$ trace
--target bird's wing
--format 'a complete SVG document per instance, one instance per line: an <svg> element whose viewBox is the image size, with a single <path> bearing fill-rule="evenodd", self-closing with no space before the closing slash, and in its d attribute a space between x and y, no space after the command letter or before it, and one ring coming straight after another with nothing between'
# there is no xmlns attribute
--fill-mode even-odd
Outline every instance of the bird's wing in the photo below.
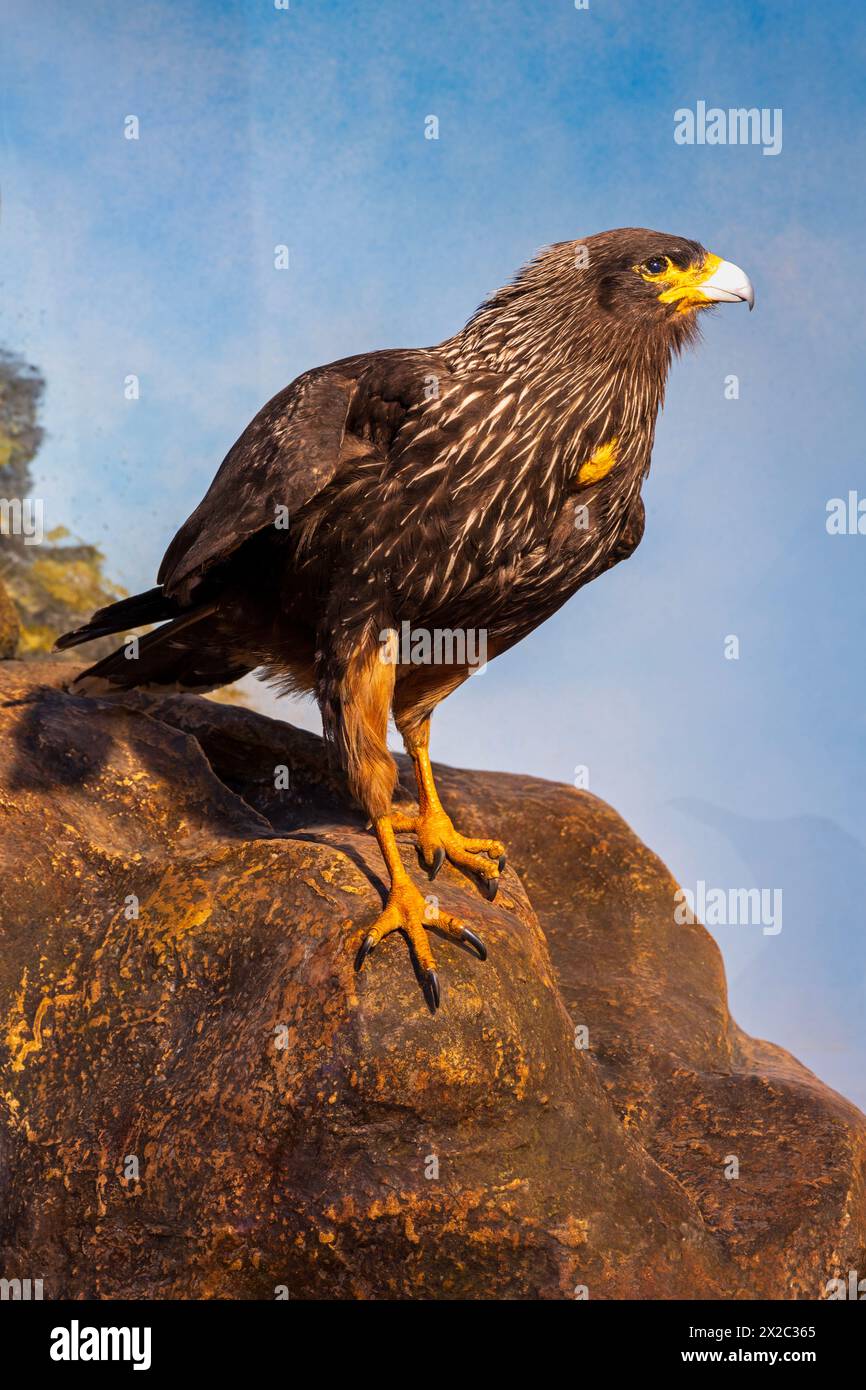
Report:
<svg viewBox="0 0 866 1390"><path fill-rule="evenodd" d="M160 565L158 579L167 593L186 600L206 572L229 557L249 536L276 524L278 517L292 517L307 501L326 486L336 472L345 433L347 416L357 384L354 374L330 367L308 372L275 396L254 418L228 453L203 500L174 537Z"/></svg>

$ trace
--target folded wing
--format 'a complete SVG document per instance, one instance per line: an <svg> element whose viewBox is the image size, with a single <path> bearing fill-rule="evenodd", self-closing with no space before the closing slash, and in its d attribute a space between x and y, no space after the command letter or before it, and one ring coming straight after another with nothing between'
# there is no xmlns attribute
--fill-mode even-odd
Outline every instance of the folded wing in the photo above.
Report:
<svg viewBox="0 0 866 1390"><path fill-rule="evenodd" d="M347 417L356 387L354 378L331 366L303 375L265 405L229 451L203 500L173 538L160 567L158 579L166 594L186 605L208 571L225 560L255 533L278 524L288 514L289 518L330 482L336 471L345 434Z"/></svg>

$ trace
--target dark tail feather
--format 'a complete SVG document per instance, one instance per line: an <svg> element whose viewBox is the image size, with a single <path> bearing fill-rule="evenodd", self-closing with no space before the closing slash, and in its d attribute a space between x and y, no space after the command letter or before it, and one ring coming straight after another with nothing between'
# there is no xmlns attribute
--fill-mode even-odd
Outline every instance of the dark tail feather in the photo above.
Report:
<svg viewBox="0 0 866 1390"><path fill-rule="evenodd" d="M193 614L188 614L138 639L135 647L128 643L78 676L69 687L74 694L104 694L126 689L140 688L203 693L233 682L254 668L227 649L212 617L213 609L209 607Z"/></svg>
<svg viewBox="0 0 866 1390"><path fill-rule="evenodd" d="M95 612L87 624L58 638L55 644L55 650L65 650L91 640L125 630L178 617L181 611L175 600L165 595L160 586L145 592L113 603Z"/></svg>

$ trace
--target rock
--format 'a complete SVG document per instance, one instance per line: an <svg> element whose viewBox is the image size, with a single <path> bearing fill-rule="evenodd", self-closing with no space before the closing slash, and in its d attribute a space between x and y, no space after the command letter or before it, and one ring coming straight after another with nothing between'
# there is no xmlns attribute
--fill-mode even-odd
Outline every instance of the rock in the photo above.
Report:
<svg viewBox="0 0 866 1390"><path fill-rule="evenodd" d="M15 657L18 647L20 635L20 625L16 609L2 580L0 580L0 660L7 660Z"/></svg>
<svg viewBox="0 0 866 1390"><path fill-rule="evenodd" d="M703 927L673 924L673 879L612 810L588 794L529 778L438 769L444 799L465 832L502 835L512 856L495 905L448 867L434 885L443 904L485 938L488 962L437 939L444 1005L429 1017L399 938L390 938L357 976L353 953L381 903L383 871L374 845L316 737L238 708L182 695L88 700L63 693L70 667L43 660L0 670L2 860L0 990L4 1041L0 1138L0 1274L44 1278L46 1298L575 1298L819 1297L833 1274L864 1268L866 1118L779 1049L744 1038L728 1016L720 954ZM289 768L290 789L274 790L277 765ZM739 1157L740 1178L724 1177L729 1154ZM588 1028L589 1049L575 1046L575 1026ZM402 797L412 796L407 763L401 763ZM422 884L408 836L404 860Z"/></svg>

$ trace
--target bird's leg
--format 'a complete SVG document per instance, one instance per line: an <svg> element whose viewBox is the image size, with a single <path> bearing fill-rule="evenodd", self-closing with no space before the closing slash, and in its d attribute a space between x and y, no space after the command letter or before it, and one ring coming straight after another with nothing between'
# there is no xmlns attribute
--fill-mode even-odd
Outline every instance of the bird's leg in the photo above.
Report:
<svg viewBox="0 0 866 1390"><path fill-rule="evenodd" d="M399 853L390 817L385 816L374 820L374 831L392 882L385 908L365 937L356 956L356 968L360 969L370 952L387 936L396 931L401 932L407 941L416 975L431 1013L435 1013L440 1003L440 986L427 934L431 928L463 945L471 946L480 959L486 959L486 950L480 938L432 901L426 900L409 877Z"/></svg>
<svg viewBox="0 0 866 1390"><path fill-rule="evenodd" d="M408 942L415 973L431 1013L439 1006L440 988L427 933L430 928L472 949L483 960L487 953L479 938L434 903L427 901L411 880L400 858L389 810L397 770L387 748L387 728L394 683L393 665L381 661L376 647L366 643L355 652L339 685L335 716L330 712L353 794L369 813L390 879L390 887L385 907L365 936L354 962L359 971L370 953L385 937L398 930Z"/></svg>
<svg viewBox="0 0 866 1390"><path fill-rule="evenodd" d="M447 857L450 862L476 876L483 892L490 902L495 898L506 857L504 845L497 840L465 837L455 829L438 796L429 755L430 720L426 719L415 729L403 730L405 744L413 762L418 792L419 812L417 816L394 813L392 817L392 829L416 833L420 851L431 879L435 878Z"/></svg>

